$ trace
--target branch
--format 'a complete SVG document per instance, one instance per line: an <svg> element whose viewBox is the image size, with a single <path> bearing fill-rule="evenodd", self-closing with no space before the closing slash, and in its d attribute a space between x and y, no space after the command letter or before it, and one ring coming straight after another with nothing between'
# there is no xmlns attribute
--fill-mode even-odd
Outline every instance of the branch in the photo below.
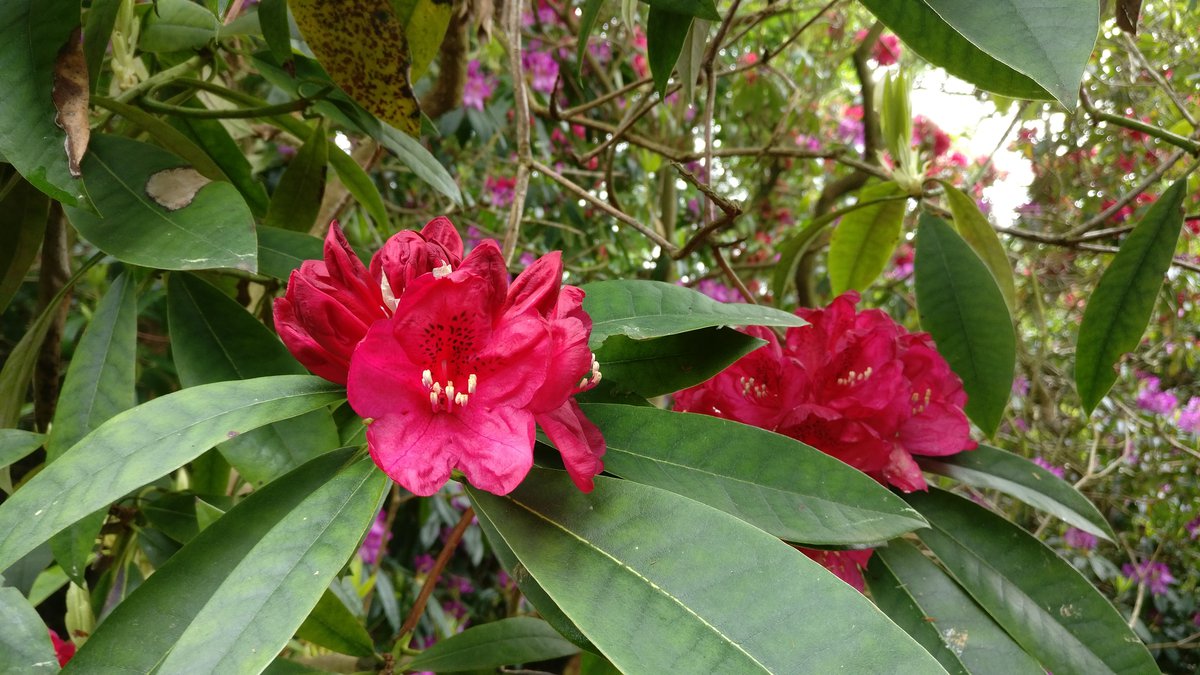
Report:
<svg viewBox="0 0 1200 675"><path fill-rule="evenodd" d="M530 163L532 159L530 136L530 105L522 58L521 25L523 2L509 0L504 7L504 31L513 81L514 117L517 133L517 146L518 164L513 196L503 244L503 255L506 262L511 264L519 235L519 230L529 183Z"/></svg>

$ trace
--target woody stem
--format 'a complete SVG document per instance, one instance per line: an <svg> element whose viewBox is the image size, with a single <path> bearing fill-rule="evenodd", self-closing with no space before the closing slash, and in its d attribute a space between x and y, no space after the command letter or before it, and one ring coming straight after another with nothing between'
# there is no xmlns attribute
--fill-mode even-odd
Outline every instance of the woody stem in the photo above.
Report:
<svg viewBox="0 0 1200 675"><path fill-rule="evenodd" d="M398 633L401 638L412 633L424 611L427 602L440 576L457 547L463 535L474 517L475 513L472 507L468 507L464 512L447 539L443 548L439 554L420 591L413 606L404 621Z"/></svg>

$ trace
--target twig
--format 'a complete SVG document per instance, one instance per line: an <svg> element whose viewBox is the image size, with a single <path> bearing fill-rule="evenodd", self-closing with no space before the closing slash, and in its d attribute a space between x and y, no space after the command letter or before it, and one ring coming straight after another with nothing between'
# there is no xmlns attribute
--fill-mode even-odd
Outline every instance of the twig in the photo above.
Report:
<svg viewBox="0 0 1200 675"><path fill-rule="evenodd" d="M397 634L400 639L412 633L424 611L427 602L434 589L437 581L457 547L463 535L474 517L475 513L473 507L468 507L463 513L458 522L448 537L440 553L426 579L410 611Z"/></svg>
<svg viewBox="0 0 1200 675"><path fill-rule="evenodd" d="M1085 87L1081 85L1079 91L1081 105L1087 114L1095 120L1107 122L1117 126L1139 131L1182 149L1195 156L1200 156L1200 142L1171 132L1141 121L1102 111L1096 108L1088 96Z"/></svg>
<svg viewBox="0 0 1200 675"><path fill-rule="evenodd" d="M1106 209L1063 235L1063 240L1070 240L1083 234L1108 221L1112 216L1161 179L1163 175L1181 159L1186 153L1182 150L1177 150L1162 162L1149 174L1129 191L1117 198L1115 202Z"/></svg>
<svg viewBox="0 0 1200 675"><path fill-rule="evenodd" d="M710 249L718 265L730 281L736 288L745 300L751 304L758 304L757 300L730 266L724 257L718 245L714 244L710 244Z"/></svg>
<svg viewBox="0 0 1200 675"><path fill-rule="evenodd" d="M511 263L514 256L530 178L530 163L532 159L530 136L530 107L522 60L521 31L521 15L524 2L509 0L504 7L504 33L506 37L510 68L513 79L514 113L517 133L517 147L518 163L513 195L502 250L506 263Z"/></svg>

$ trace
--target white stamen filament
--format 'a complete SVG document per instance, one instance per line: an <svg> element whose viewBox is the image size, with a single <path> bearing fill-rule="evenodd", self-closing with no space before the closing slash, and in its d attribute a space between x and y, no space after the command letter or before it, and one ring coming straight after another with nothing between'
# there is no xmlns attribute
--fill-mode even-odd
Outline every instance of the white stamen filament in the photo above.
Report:
<svg viewBox="0 0 1200 675"><path fill-rule="evenodd" d="M422 373L422 384L427 388L432 388L434 382L433 381L431 370L425 369Z"/></svg>
<svg viewBox="0 0 1200 675"><path fill-rule="evenodd" d="M454 397L454 402L461 407L465 407L468 402L469 398L468 394L460 392Z"/></svg>
<svg viewBox="0 0 1200 675"><path fill-rule="evenodd" d="M467 391L459 391L452 380L447 380L444 386L439 382L434 381L432 369L424 369L422 373L422 384L429 389L429 395L432 408L434 412L453 412L454 406L465 407L469 401L470 395L475 392L478 382L477 374L469 374L467 382Z"/></svg>
<svg viewBox="0 0 1200 675"><path fill-rule="evenodd" d="M476 389L477 383L477 375L473 373L468 376L468 383L467 394L474 394Z"/></svg>
<svg viewBox="0 0 1200 675"><path fill-rule="evenodd" d="M443 264L433 269L432 272L435 278L440 279L450 275L452 271L451 265L448 262L444 262Z"/></svg>

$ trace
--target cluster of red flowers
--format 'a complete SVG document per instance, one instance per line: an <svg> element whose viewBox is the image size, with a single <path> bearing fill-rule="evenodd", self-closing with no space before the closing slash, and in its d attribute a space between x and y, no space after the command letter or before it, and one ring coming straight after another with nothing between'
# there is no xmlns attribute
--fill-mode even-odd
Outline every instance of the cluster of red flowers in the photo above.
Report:
<svg viewBox="0 0 1200 675"><path fill-rule="evenodd" d="M457 468L475 487L505 495L519 484L531 467L536 423L562 453L566 469L580 490L590 491L606 446L599 431L583 414L572 395L595 385L599 378L598 366L587 346L592 322L582 308L583 291L563 284L561 256L556 251L537 260L510 284L506 265L495 241L483 241L464 259L462 239L449 220L437 217L420 232L398 232L373 256L369 269L360 262L335 223L325 242L324 261L307 261L290 277L286 295L275 302L275 322L279 335L298 360L319 376L347 386L350 405L369 422L367 437L372 458L388 475L415 494L426 496L436 492Z"/></svg>
<svg viewBox="0 0 1200 675"><path fill-rule="evenodd" d="M825 309L802 309L797 313L811 325L789 329L782 343L769 329L751 328L746 331L768 342L712 379L676 395L676 409L712 415L757 426L795 438L906 492L928 489L914 455L949 455L975 447L963 408L967 400L961 383L925 333L910 333L880 310L856 311L857 293L847 292ZM863 581L857 567L865 564L869 551L829 552L807 552L861 590Z"/></svg>

